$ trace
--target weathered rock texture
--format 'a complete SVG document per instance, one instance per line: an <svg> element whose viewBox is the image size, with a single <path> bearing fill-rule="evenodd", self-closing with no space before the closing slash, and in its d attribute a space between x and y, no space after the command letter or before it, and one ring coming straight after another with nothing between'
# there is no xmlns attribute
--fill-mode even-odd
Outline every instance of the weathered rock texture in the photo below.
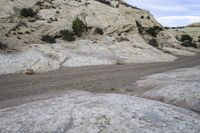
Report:
<svg viewBox="0 0 200 133"><path fill-rule="evenodd" d="M195 111L199 113L200 113L200 67L196 67L194 68L180 69L164 73L152 75L152 76L145 77L145 79L137 82L140 87L144 87L149 89L149 90L145 92L140 96L150 99L152 99L175 105L181 107Z"/></svg>
<svg viewBox="0 0 200 133"><path fill-rule="evenodd" d="M158 133L162 132L185 133L196 133L200 132L200 116L193 112L173 106L158 102L130 96L115 94L91 94L83 92L72 92L59 97L55 98L22 105L14 107L5 108L0 110L0 132L4 133L7 132L18 132L22 133L29 132L60 132L75 133L79 132L86 133L110 132L117 133L127 133L132 132L136 133L151 132Z"/></svg>

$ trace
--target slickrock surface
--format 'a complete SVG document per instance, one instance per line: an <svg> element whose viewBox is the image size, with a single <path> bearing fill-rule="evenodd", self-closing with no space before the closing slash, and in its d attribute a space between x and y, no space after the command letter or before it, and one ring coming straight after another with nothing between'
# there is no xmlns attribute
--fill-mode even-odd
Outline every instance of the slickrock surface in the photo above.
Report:
<svg viewBox="0 0 200 133"><path fill-rule="evenodd" d="M166 103L171 104L188 109L195 111L199 113L200 113L200 66L192 68L179 69L171 71L153 75L145 77L144 80L139 81L137 82L140 87L148 88L148 91L146 91L140 96L150 99L161 101Z"/></svg>
<svg viewBox="0 0 200 133"><path fill-rule="evenodd" d="M40 101L19 106L2 109L0 111L0 130L2 133L11 132L18 132L22 133L29 132L60 132L75 133L80 132L87 133L110 132L117 133L132 132L136 133L151 132L158 133L162 132L185 133L196 133L200 132L200 116L193 112L173 106L158 102L135 97L125 95L115 94L92 94L84 92L71 92L62 96L47 100Z"/></svg>

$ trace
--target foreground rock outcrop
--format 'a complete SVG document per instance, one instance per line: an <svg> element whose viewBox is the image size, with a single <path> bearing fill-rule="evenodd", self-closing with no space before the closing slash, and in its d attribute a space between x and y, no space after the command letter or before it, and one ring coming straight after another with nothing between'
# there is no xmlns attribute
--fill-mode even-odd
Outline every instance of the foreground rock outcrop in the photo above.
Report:
<svg viewBox="0 0 200 133"><path fill-rule="evenodd" d="M200 115L190 111L173 106L158 102L135 97L125 95L115 94L92 94L84 92L72 92L63 96L50 99L8 108L2 109L0 111L0 132L4 133L7 132L21 132L19 133L28 132L64 132L73 133L82 132L86 133L109 132L121 133L128 132L136 132L134 133L148 132L161 133L159 132L188 133L196 133L200 132Z"/></svg>
<svg viewBox="0 0 200 133"><path fill-rule="evenodd" d="M164 73L158 74L153 75L145 77L144 80L138 81L137 84L141 87L148 89L142 94L140 96L150 99L161 101L166 103L171 104L194 111L200 113L200 67L198 66L199 67L180 69Z"/></svg>

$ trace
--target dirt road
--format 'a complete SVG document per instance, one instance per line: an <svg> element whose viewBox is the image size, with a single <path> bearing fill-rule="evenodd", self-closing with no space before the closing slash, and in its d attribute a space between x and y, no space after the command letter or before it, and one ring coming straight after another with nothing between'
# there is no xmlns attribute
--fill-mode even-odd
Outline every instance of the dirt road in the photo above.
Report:
<svg viewBox="0 0 200 133"><path fill-rule="evenodd" d="M0 108L21 104L50 97L56 94L61 94L68 90L84 90L92 92L108 92L123 93L127 93L135 95L141 91L134 83L136 81L145 76L170 70L181 68L194 67L192 66L200 65L200 55L189 57L181 57L177 60L175 62L161 63L137 64L114 65L100 66L94 66L74 68L62 68L58 70L50 72L44 73L39 73L32 75L18 74L0 75Z"/></svg>

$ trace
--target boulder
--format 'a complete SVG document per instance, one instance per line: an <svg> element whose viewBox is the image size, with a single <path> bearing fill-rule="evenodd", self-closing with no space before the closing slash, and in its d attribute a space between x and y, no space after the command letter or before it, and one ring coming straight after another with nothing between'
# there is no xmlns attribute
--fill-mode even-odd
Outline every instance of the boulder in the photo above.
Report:
<svg viewBox="0 0 200 133"><path fill-rule="evenodd" d="M30 75L34 74L35 73L33 69L26 69L25 74Z"/></svg>

